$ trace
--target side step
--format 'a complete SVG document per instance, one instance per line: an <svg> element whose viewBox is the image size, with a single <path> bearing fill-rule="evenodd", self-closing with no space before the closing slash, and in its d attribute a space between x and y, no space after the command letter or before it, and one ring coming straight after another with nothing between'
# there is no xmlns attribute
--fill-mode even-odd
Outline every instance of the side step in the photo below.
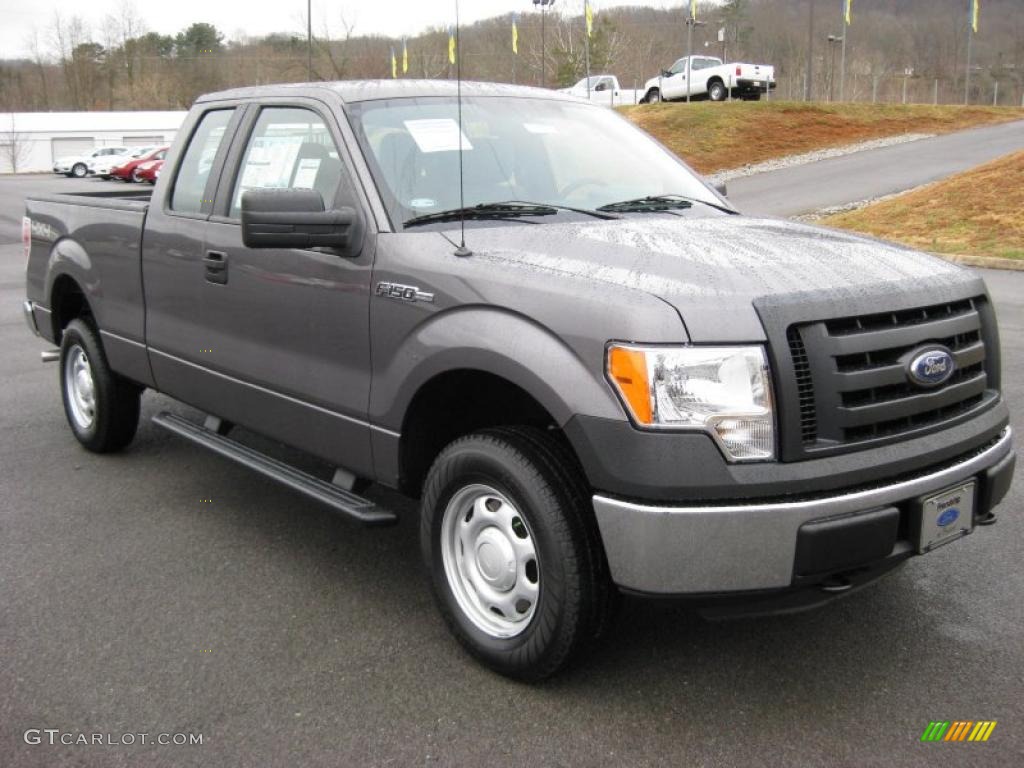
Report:
<svg viewBox="0 0 1024 768"><path fill-rule="evenodd" d="M371 501L329 482L325 481L172 413L162 412L152 418L153 423L224 457L233 460L338 512L367 525L384 525L397 523L397 516L393 513L379 508Z"/></svg>

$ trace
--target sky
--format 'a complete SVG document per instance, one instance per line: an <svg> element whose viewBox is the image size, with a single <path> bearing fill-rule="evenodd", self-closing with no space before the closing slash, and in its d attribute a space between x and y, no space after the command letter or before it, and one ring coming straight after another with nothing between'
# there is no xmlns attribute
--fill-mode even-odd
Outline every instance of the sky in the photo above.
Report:
<svg viewBox="0 0 1024 768"><path fill-rule="evenodd" d="M305 34L306 0L0 0L0 58L14 58L28 55L28 41L35 28L45 51L55 10L65 17L77 15L86 21L97 41L103 41L102 21L123 2L132 2L149 30L172 35L195 21L212 23L228 38L255 37L275 32ZM314 35L322 33L325 23L334 35L340 35L343 17L354 26L355 34L377 33L392 36L412 35L432 26L445 27L454 22L454 0L311 0ZM535 13L531 0L461 0L460 17L466 23L510 12ZM592 6L597 13L603 7L628 4L662 7L683 7L683 0L593 0ZM583 0L556 0L555 9L582 13Z"/></svg>

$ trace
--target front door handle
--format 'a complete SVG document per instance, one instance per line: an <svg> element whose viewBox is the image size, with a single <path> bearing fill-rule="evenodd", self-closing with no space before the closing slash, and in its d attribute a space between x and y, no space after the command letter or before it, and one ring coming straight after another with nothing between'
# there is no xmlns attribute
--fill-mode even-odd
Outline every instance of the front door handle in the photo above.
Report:
<svg viewBox="0 0 1024 768"><path fill-rule="evenodd" d="M205 279L209 282L222 285L227 283L228 275L228 257L226 253L212 250L208 250L203 260L205 269Z"/></svg>

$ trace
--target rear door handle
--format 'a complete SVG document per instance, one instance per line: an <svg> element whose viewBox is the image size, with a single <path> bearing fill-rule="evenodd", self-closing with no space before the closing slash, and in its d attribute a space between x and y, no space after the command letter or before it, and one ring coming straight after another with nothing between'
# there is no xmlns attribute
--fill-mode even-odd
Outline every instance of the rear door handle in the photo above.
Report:
<svg viewBox="0 0 1024 768"><path fill-rule="evenodd" d="M218 251L208 250L203 260L205 269L205 279L209 282L217 284L226 284L228 276L228 257L226 253Z"/></svg>

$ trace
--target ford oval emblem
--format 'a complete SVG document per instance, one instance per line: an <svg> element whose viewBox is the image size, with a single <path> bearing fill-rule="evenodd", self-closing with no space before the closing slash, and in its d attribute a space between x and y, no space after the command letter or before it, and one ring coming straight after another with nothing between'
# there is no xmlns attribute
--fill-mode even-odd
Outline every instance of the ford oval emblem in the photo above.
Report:
<svg viewBox="0 0 1024 768"><path fill-rule="evenodd" d="M949 526L957 520L960 514L958 509L951 507L942 512L937 519L937 525L942 528Z"/></svg>
<svg viewBox="0 0 1024 768"><path fill-rule="evenodd" d="M922 387L936 387L948 381L955 371L956 365L951 353L943 347L932 347L914 354L907 367L908 376L912 382Z"/></svg>

